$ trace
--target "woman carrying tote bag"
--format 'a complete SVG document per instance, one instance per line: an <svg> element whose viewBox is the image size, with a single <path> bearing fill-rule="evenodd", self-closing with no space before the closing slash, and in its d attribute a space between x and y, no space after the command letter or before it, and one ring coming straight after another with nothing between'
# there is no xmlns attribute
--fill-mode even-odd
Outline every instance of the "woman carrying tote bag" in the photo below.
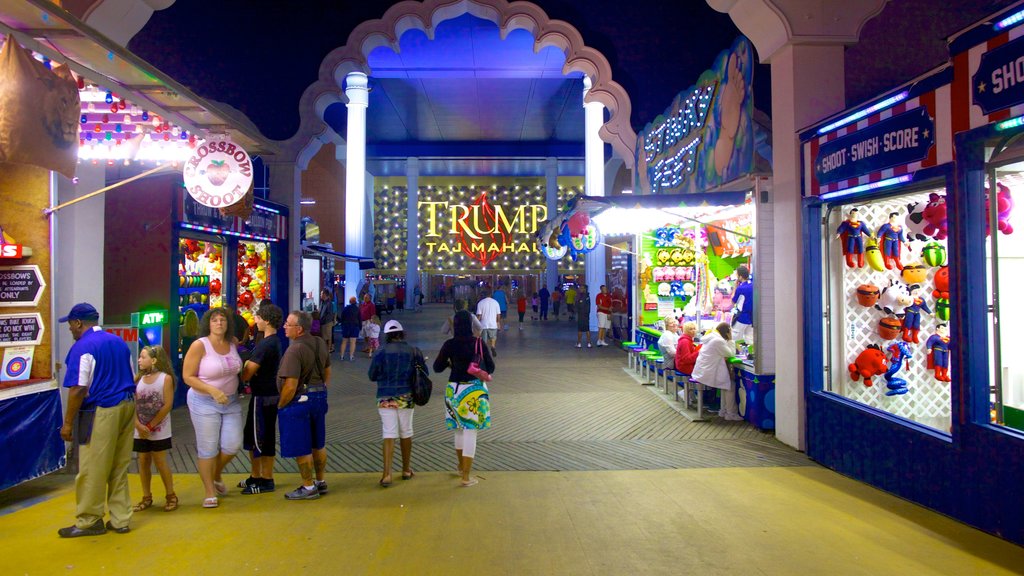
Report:
<svg viewBox="0 0 1024 576"><path fill-rule="evenodd" d="M478 480L470 476L476 447L477 431L490 427L490 410L487 384L477 376L468 371L473 363L487 373L493 372L495 367L489 348L473 335L471 315L467 310L460 310L453 319L454 337L444 342L433 364L434 371L438 373L450 368L450 374L445 392L446 427L455 431L455 446L461 479L460 486L469 487L477 484Z"/></svg>

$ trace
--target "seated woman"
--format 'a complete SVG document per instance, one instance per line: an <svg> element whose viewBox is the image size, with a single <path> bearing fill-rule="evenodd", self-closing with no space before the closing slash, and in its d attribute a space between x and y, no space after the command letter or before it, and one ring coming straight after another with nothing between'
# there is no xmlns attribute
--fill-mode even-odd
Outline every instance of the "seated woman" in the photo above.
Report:
<svg viewBox="0 0 1024 576"><path fill-rule="evenodd" d="M676 353L677 343L681 333L678 320L672 316L665 317L665 328L658 342L658 348L664 358L667 365L672 365Z"/></svg>
<svg viewBox="0 0 1024 576"><path fill-rule="evenodd" d="M694 368L701 346L695 344L693 340L697 333L697 326L695 322L689 321L683 324L682 333L678 340L675 355L675 369L682 373L692 375Z"/></svg>
<svg viewBox="0 0 1024 576"><path fill-rule="evenodd" d="M738 414L735 390L733 388L733 379L727 360L736 355L736 345L731 339L731 326L724 322L719 324L705 336L690 378L707 386L722 390L722 407L719 413L724 419L737 421L744 419Z"/></svg>

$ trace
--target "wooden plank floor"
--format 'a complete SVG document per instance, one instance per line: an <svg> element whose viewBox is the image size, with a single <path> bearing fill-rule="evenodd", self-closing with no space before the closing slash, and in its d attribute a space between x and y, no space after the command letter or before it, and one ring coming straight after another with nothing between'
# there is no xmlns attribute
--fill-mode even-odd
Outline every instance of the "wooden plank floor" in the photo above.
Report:
<svg viewBox="0 0 1024 576"><path fill-rule="evenodd" d="M689 468L797 466L813 465L808 458L743 422L691 422L679 414L673 403L652 387L640 386L622 370L626 354L616 347L575 349L575 325L563 317L561 321L527 322L521 332L515 326L499 335L497 365L494 381L490 385L493 427L480 433L475 469L479 471L539 471L640 470ZM330 383L327 445L329 472L368 472L380 469L380 423L374 400L375 385L367 379L368 358L342 362L335 355ZM443 415L443 375L434 375L435 396L429 405L415 409L413 468L424 471L450 470L455 466L451 431L445 429ZM435 305L418 314L396 314L413 344L421 347L429 358L435 355L444 338L438 330L450 308ZM174 446L170 460L176 472L196 472L194 436L186 407L173 411ZM227 468L230 473L245 473L249 459L242 454ZM277 470L295 472L294 461L278 459Z"/></svg>

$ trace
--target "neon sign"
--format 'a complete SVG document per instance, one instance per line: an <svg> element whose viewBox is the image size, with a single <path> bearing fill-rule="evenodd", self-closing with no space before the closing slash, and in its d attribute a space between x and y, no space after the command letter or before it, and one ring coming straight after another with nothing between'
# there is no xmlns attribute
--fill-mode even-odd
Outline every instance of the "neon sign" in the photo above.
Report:
<svg viewBox="0 0 1024 576"><path fill-rule="evenodd" d="M426 219L426 232L422 243L428 254L443 253L463 254L485 266L491 263L504 254L537 253L539 248L532 239L540 221L547 219L547 207L542 204L522 204L511 210L502 205L492 203L486 192L481 192L471 204L465 205L444 201L420 201L418 205L420 212ZM525 240L517 241L517 235L521 235ZM450 239L445 241L442 232Z"/></svg>

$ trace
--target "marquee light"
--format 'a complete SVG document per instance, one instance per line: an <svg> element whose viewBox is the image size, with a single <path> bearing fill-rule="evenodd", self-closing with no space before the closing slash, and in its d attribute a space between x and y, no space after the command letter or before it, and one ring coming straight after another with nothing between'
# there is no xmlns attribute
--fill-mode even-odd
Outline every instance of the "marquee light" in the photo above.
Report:
<svg viewBox="0 0 1024 576"><path fill-rule="evenodd" d="M835 129L857 121L874 113L892 106L905 99L909 96L909 91L903 91L860 111L856 112L818 129L816 133L820 135L830 132Z"/></svg>
<svg viewBox="0 0 1024 576"><path fill-rule="evenodd" d="M999 132L1015 128L1024 125L1024 116L1020 116L1013 118L1000 122L995 126L995 130Z"/></svg>
<svg viewBox="0 0 1024 576"><path fill-rule="evenodd" d="M249 239L273 242L277 242L279 239L265 236L228 230L205 226L182 222L178 224L183 228L217 234L221 234L234 236L245 239Z"/></svg>
<svg viewBox="0 0 1024 576"><path fill-rule="evenodd" d="M1015 13L999 21L994 26L995 30L1003 30L1024 21L1024 10Z"/></svg>
<svg viewBox="0 0 1024 576"><path fill-rule="evenodd" d="M852 195L858 193L878 189L908 182L912 180L913 175L909 174L900 176L836 191L823 194L819 197L823 200L832 200Z"/></svg>

